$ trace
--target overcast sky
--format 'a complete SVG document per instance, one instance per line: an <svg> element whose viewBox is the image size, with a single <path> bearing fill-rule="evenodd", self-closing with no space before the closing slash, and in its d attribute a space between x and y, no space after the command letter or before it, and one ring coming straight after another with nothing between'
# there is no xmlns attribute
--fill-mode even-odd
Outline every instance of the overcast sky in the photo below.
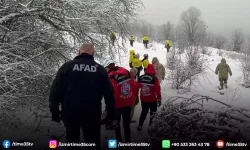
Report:
<svg viewBox="0 0 250 150"><path fill-rule="evenodd" d="M142 13L141 18L142 18L154 24L163 24L169 20L175 24L179 21L181 13L187 9L191 6L194 6L201 10L202 14L202 17L208 26L208 31L219 34L222 34L226 36L230 35L232 30L239 28L243 30L246 35L250 35L250 0L142 0L146 9Z"/></svg>

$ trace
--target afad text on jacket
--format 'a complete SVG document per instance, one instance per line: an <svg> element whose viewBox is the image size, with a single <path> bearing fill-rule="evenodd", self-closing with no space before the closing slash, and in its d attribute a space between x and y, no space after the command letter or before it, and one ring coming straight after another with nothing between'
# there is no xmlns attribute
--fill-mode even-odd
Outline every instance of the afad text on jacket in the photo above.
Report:
<svg viewBox="0 0 250 150"><path fill-rule="evenodd" d="M139 81L138 79L139 88L141 89L140 94L140 100L143 102L154 102L158 99L161 100L161 90L160 85L158 79L155 75L156 75L156 72L153 65L151 64L149 64L146 70L144 75L140 76Z"/></svg>
<svg viewBox="0 0 250 150"><path fill-rule="evenodd" d="M135 83L132 76L131 76L129 71L124 68L120 67L117 67L113 69L111 70L113 71L109 72L109 77L113 86L115 95L115 108L120 108L134 105L135 101L135 94L137 90L136 89Z"/></svg>

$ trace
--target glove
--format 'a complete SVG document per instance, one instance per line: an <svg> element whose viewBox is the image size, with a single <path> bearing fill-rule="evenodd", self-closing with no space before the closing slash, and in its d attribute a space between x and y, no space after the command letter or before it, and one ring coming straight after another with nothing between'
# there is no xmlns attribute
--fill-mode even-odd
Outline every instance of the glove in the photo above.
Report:
<svg viewBox="0 0 250 150"><path fill-rule="evenodd" d="M61 120L61 118L60 113L52 113L52 121L59 123Z"/></svg>
<svg viewBox="0 0 250 150"><path fill-rule="evenodd" d="M161 99L158 99L157 102L157 107L160 107L161 105Z"/></svg>

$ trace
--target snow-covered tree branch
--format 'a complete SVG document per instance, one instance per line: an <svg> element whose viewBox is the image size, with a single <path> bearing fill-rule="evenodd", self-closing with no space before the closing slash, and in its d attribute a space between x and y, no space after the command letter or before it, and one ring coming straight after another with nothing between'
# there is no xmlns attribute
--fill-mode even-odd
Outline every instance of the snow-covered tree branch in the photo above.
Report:
<svg viewBox="0 0 250 150"><path fill-rule="evenodd" d="M124 39L128 36L127 27L129 22L136 14L135 10L141 7L141 0L113 0L95 1L47 0L0 0L0 11L0 73L0 120L5 118L1 117L10 113L8 109L18 110L21 103L28 103L27 108L32 106L39 107L47 105L46 98L48 97L50 85L55 73L60 66L77 54L78 47L85 42L92 41L95 46L97 51L96 55L98 59L102 59L107 54L118 51L109 47L109 36L112 30L120 35L118 36ZM9 120L1 121L0 126L9 124L4 121L12 122ZM123 48L119 44L119 49Z"/></svg>

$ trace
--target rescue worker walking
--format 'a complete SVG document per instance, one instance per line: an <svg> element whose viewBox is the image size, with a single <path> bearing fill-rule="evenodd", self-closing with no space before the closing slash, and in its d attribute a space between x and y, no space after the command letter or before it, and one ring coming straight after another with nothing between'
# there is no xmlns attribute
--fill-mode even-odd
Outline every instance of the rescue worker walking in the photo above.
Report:
<svg viewBox="0 0 250 150"><path fill-rule="evenodd" d="M146 35L144 35L143 38L143 43L146 49L148 48L149 40L148 36Z"/></svg>
<svg viewBox="0 0 250 150"><path fill-rule="evenodd" d="M100 138L101 116L101 102L103 95L106 103L108 113L108 117L110 120L114 120L114 109L115 101L113 88L107 73L103 67L94 61L93 55L95 50L92 44L89 43L82 46L79 51L79 56L75 57L74 60L68 62L62 65L57 74L53 82L50 93L49 99L49 103L50 111L52 114L52 120L56 122L60 122L61 118L66 128L66 136L67 142L72 143L80 143L80 129L82 129L85 143L95 143L96 145L95 149L100 149ZM67 147L67 149L82 149L79 147ZM61 111L58 109L61 103Z"/></svg>
<svg viewBox="0 0 250 150"><path fill-rule="evenodd" d="M148 54L144 54L144 56L143 60L141 60L142 63L144 68L144 72L145 72L147 67L149 63L148 56Z"/></svg>
<svg viewBox="0 0 250 150"><path fill-rule="evenodd" d="M132 35L129 39L130 42L130 46L133 47L133 42L134 44L135 39Z"/></svg>
<svg viewBox="0 0 250 150"><path fill-rule="evenodd" d="M170 40L168 39L167 41L166 39L165 48L167 48L167 53L168 53L171 47Z"/></svg>
<svg viewBox="0 0 250 150"><path fill-rule="evenodd" d="M152 60L152 64L153 64L156 71L156 76L158 79L160 84L165 78L165 74L166 70L165 72L165 67L160 63L157 57L154 57Z"/></svg>
<svg viewBox="0 0 250 150"><path fill-rule="evenodd" d="M138 71L137 75L135 77L136 82L139 78L140 74L140 73L143 68L142 67L142 63L139 57L139 56L138 52L134 57L134 59L132 63L132 66L136 68Z"/></svg>
<svg viewBox="0 0 250 150"><path fill-rule="evenodd" d="M116 33L114 32L112 32L110 36L111 42L113 46L114 46L114 45L116 38Z"/></svg>
<svg viewBox="0 0 250 150"><path fill-rule="evenodd" d="M122 67L117 67L114 62L112 63L104 63L107 64L103 67L108 68L109 77L113 86L115 98L115 120L117 123L117 127L116 125L115 130L117 142L122 142L121 132L120 130L120 126L121 116L123 119L123 125L125 136L125 142L131 142L131 132L130 128L131 114L131 108L135 103L135 95L137 90L136 89L134 80L129 71Z"/></svg>
<svg viewBox="0 0 250 150"><path fill-rule="evenodd" d="M149 109L150 109L150 120L149 125L151 125L154 117L157 110L157 106L159 107L161 104L161 90L158 78L154 75L156 75L156 72L153 65L151 64L149 64L144 75L140 76L138 83L139 84L140 92L140 98L141 102L142 110L137 129L139 131L141 131Z"/></svg>
<svg viewBox="0 0 250 150"><path fill-rule="evenodd" d="M218 64L215 71L216 75L219 73L220 89L223 89L225 84L225 88L227 88L227 84L228 76L229 73L231 77L232 76L232 72L229 66L226 62L226 60L227 59L223 58L221 59L221 63Z"/></svg>
<svg viewBox="0 0 250 150"><path fill-rule="evenodd" d="M135 54L134 50L130 50L129 55L130 55L129 58L129 65L131 69L133 67L132 64L132 63L134 59Z"/></svg>

